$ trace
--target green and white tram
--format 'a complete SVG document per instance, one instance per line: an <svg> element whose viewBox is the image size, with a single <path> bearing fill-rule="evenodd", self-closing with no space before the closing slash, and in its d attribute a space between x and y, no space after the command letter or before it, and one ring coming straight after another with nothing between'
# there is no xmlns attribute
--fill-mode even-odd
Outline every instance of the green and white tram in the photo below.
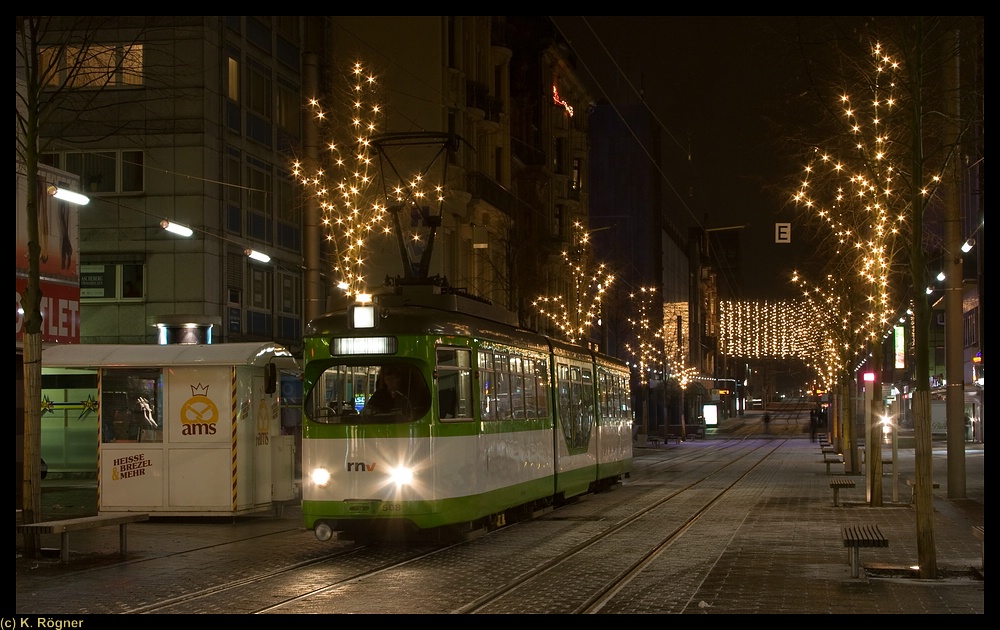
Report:
<svg viewBox="0 0 1000 630"><path fill-rule="evenodd" d="M576 495L613 485L630 474L632 450L628 367L620 361L519 328L511 314L440 286L393 286L372 301L327 314L310 322L304 345L303 511L305 524L319 539L393 536L411 531L466 532L495 526Z"/></svg>

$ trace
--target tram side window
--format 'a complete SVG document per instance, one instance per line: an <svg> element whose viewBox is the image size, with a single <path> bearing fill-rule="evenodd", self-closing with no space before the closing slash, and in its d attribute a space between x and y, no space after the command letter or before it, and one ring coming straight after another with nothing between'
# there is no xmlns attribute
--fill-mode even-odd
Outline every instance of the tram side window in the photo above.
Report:
<svg viewBox="0 0 1000 630"><path fill-rule="evenodd" d="M572 406L572 396L570 374L569 366L562 364L557 364L557 379L558 397L557 402L560 421L567 444L572 444L572 438L574 434L574 416Z"/></svg>
<svg viewBox="0 0 1000 630"><path fill-rule="evenodd" d="M549 413L548 405L549 397L549 387L548 366L546 361L542 359L534 359L534 385L536 394L535 398L536 402L536 417L548 417Z"/></svg>
<svg viewBox="0 0 1000 630"><path fill-rule="evenodd" d="M510 366L510 418L521 419L526 417L525 409L524 378L522 366L522 356L511 355L509 364Z"/></svg>
<svg viewBox="0 0 1000 630"><path fill-rule="evenodd" d="M494 366L495 370L494 377L494 381L496 408L496 419L499 420L511 419L510 384L510 361L508 356L497 354L495 357Z"/></svg>
<svg viewBox="0 0 1000 630"><path fill-rule="evenodd" d="M470 419L472 414L471 353L469 349L446 348L437 348L437 365L439 405L439 418L444 419Z"/></svg>
<svg viewBox="0 0 1000 630"><path fill-rule="evenodd" d="M595 419L594 414L594 383L591 370L587 369L582 369L582 381L580 405L580 428L581 432L580 436L581 440L585 442L591 434Z"/></svg>
<svg viewBox="0 0 1000 630"><path fill-rule="evenodd" d="M610 409L610 400L613 394L611 387L611 376L605 371L599 368L598 375L599 388L598 390L600 413L602 419L609 419L612 417Z"/></svg>
<svg viewBox="0 0 1000 630"><path fill-rule="evenodd" d="M101 436L102 442L153 442L163 442L162 375L159 369L130 368L130 369L106 369L102 371L100 411L102 421Z"/></svg>
<svg viewBox="0 0 1000 630"><path fill-rule="evenodd" d="M479 379L480 381L479 387L481 419L487 421L496 419L494 356L491 351L481 349L478 354Z"/></svg>
<svg viewBox="0 0 1000 630"><path fill-rule="evenodd" d="M619 376L618 381L618 386L617 391L619 399L618 409L620 410L619 415L624 419L630 419L631 415L631 404L628 378L623 376Z"/></svg>
<svg viewBox="0 0 1000 630"><path fill-rule="evenodd" d="M534 359L529 357L523 357L520 362L521 364L521 371L519 374L519 386L524 406L524 414L526 418L539 418L536 397L537 395L534 380Z"/></svg>

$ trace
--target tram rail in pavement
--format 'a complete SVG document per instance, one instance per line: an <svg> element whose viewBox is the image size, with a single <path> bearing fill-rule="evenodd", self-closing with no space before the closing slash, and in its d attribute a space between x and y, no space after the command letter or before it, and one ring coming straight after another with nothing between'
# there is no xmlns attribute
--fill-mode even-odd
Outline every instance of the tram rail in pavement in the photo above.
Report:
<svg viewBox="0 0 1000 630"><path fill-rule="evenodd" d="M789 438L787 456L802 461L781 466L773 479L775 498L755 504L751 511L764 510L767 521L788 524L779 531L766 532L767 538L780 544L786 553L747 553L745 539L720 540L724 557L739 556L734 565L714 567L685 613L787 613L984 614L984 572L981 546L970 528L984 523L984 444L966 444L966 499L947 499L947 444L935 441L933 451L934 480L942 486L934 492L935 549L941 577L937 580L919 580L908 566L916 560L915 514L906 497L891 502L891 478L886 477L886 505L874 509L863 502L864 485L841 496L841 507L833 507L824 469L814 444L809 441L808 427L781 433L783 427L803 426L790 418L784 424L780 416L771 423L769 439ZM129 559L121 563L125 589L129 570L145 581L159 582L166 593L187 581L193 568L185 562L170 562L171 555L224 543L235 538L281 533L277 538L300 554L302 546L323 548L302 526L299 506L291 504L280 516L270 513L223 519L157 519L130 527ZM118 561L116 545L108 545L107 533L96 530L75 535L69 565L62 565L57 551L50 550L35 560L24 559L21 537L16 535L16 614L81 614L92 609L89 571ZM846 549L842 549L843 571L805 605L794 577L815 561L817 545L840 545L838 523L847 515L852 522L877 522L890 541L890 547L862 552L863 574L852 579ZM47 479L43 483L43 518L53 519L96 514L96 481ZM756 413L722 423L716 436L745 435L762 438L763 427ZM636 448L636 457L670 458L686 449L697 448L697 440L650 449ZM901 448L897 465L901 476L912 475L913 448ZM796 518L803 505L829 515L828 522ZM653 604L635 612L660 613ZM46 585L53 580L60 584L57 592Z"/></svg>

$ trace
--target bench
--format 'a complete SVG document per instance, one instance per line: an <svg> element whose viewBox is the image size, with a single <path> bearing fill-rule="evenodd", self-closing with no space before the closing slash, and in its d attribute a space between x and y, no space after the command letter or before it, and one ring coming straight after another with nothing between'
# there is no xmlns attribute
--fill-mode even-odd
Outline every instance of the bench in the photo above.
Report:
<svg viewBox="0 0 1000 630"><path fill-rule="evenodd" d="M984 525L979 526L972 526L972 533L975 538L980 542L981 548L981 570L984 571L985 570L984 559L985 544L984 529Z"/></svg>
<svg viewBox="0 0 1000 630"><path fill-rule="evenodd" d="M915 499L915 480L912 478L907 478L905 482L907 486L911 488L911 494L910 503L913 504ZM932 482L932 489L939 489L941 485L937 482Z"/></svg>
<svg viewBox="0 0 1000 630"><path fill-rule="evenodd" d="M869 548L888 547L889 542L876 525L861 525L859 526L844 526L842 530L843 546L848 549L848 558L852 577L857 578L860 574L860 548L865 547Z"/></svg>
<svg viewBox="0 0 1000 630"><path fill-rule="evenodd" d="M69 561L69 533L73 531L79 531L114 525L119 525L119 534L120 556L125 558L127 550L127 524L142 521L146 521L150 518L148 513L110 513L93 516L40 522L36 523L18 523L16 527L17 533L44 534L60 534L60 560L65 563Z"/></svg>
<svg viewBox="0 0 1000 630"><path fill-rule="evenodd" d="M840 489L847 488L853 489L855 486L855 482L852 478L846 477L836 477L830 481L829 485L833 492L833 505L838 508L839 504L839 493Z"/></svg>
<svg viewBox="0 0 1000 630"><path fill-rule="evenodd" d="M831 464L844 464L844 459L841 455L837 454L824 454L824 462L826 465L826 474L828 475L832 474L830 468Z"/></svg>
<svg viewBox="0 0 1000 630"><path fill-rule="evenodd" d="M667 434L663 436L664 444L668 444L672 441L677 444L681 444L681 439L679 435L673 434Z"/></svg>

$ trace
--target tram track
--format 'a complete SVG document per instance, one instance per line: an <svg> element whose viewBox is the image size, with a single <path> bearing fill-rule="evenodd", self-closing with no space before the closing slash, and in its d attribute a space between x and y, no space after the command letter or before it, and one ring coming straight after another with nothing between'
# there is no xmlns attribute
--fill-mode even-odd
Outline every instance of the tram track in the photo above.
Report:
<svg viewBox="0 0 1000 630"><path fill-rule="evenodd" d="M667 506L678 497L709 481L746 458L762 451L767 453L752 466L712 495L701 507L669 531L660 535L657 539L644 541L645 551L603 584L592 585L592 592L571 610L548 611L564 613L583 614L599 612L627 583L644 570L705 515L708 510L757 467L772 452L778 448L779 442L754 445L751 450L719 469L705 475L637 510L623 519L596 533L588 539L537 567L452 612L466 614L506 612L540 612L511 610L520 598L518 592L548 589L549 585L537 583L546 575L555 572L577 557L598 546L607 544L612 537L638 524L655 512ZM728 447L724 444L720 444L719 451ZM559 582L558 578L549 582Z"/></svg>
<svg viewBox="0 0 1000 630"><path fill-rule="evenodd" d="M325 592L387 572L401 569L410 563L422 560L439 552L448 546L417 547L398 545L356 545L323 556L296 563L274 570L223 583L126 611L130 614L190 614L216 612L223 605L228 608L227 612L238 614L261 614L281 611L285 606L315 597Z"/></svg>
<svg viewBox="0 0 1000 630"><path fill-rule="evenodd" d="M166 600L129 613L196 613L217 610L223 601L231 613L256 614L311 612L444 612L456 614L488 614L500 612L591 614L602 612L626 587L680 541L727 493L760 466L783 440L732 439L704 442L698 450L678 451L677 457L639 467L627 485L641 488L642 501L626 493L602 492L603 509L615 515L612 523L592 513L594 502L587 497L533 520L506 527L476 540L432 547L381 545L352 547L337 553ZM538 561L512 560L509 566L494 566L492 570L476 571L489 564L499 548L509 544L519 557L528 558L530 542L542 530L554 527L558 532L539 547ZM479 574L470 581L447 588L429 600L410 576L436 575L434 579L448 581L438 570L456 575ZM662 482L680 463L697 470L678 484ZM663 524L651 535L650 521ZM384 593L394 593L391 603L384 600ZM674 515L669 523L663 520L664 512ZM591 525L595 518L600 525L595 531ZM575 586L567 592L564 586L569 582ZM575 543L559 550L571 538ZM399 583L409 584L401 593Z"/></svg>
<svg viewBox="0 0 1000 630"><path fill-rule="evenodd" d="M693 531L704 523L713 506L726 499L729 492L756 471L785 440L777 436L761 439L738 435L728 439L697 440L681 448L636 450L631 479L597 495L585 495L533 519L504 527L477 538L453 544L345 544L332 550L300 530L245 537L224 545L204 545L183 554L169 554L134 562L85 569L93 600L85 612L137 614L233 613L238 614L338 613L605 613L616 609L643 576L677 553L677 545L704 536ZM155 573L186 562L191 561L191 579L152 593ZM142 599L115 594L123 578L132 581L132 592L143 592ZM295 539L304 545L283 557L279 552Z"/></svg>

